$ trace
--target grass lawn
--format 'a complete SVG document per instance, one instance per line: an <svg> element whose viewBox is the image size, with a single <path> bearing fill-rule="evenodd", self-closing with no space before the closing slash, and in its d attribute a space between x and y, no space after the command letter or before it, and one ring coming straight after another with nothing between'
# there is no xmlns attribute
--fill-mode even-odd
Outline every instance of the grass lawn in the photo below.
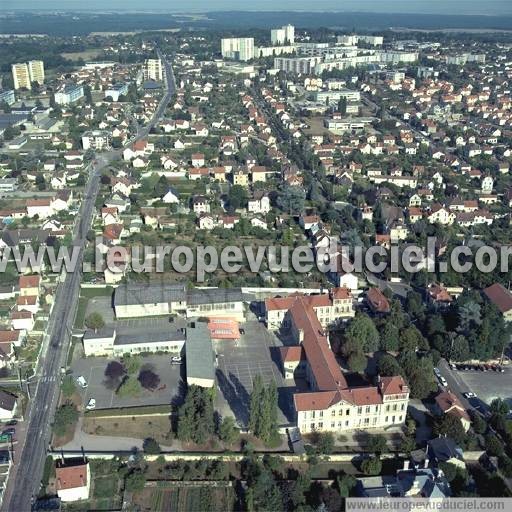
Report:
<svg viewBox="0 0 512 512"><path fill-rule="evenodd" d="M102 476L94 478L93 489L93 497L97 499L100 498L110 498L116 495L118 490L119 485L119 481L117 476L111 475L109 476Z"/></svg>
<svg viewBox="0 0 512 512"><path fill-rule="evenodd" d="M74 324L75 328L79 329L83 328L85 320L86 310L87 310L88 298L81 297L80 296Z"/></svg>
<svg viewBox="0 0 512 512"><path fill-rule="evenodd" d="M160 444L168 446L172 444L172 436L170 433L171 425L168 416L156 416L146 415L144 416L136 416L117 418L92 418L85 415L82 428L84 432L94 435L101 435L119 437L127 437L141 439L152 437Z"/></svg>

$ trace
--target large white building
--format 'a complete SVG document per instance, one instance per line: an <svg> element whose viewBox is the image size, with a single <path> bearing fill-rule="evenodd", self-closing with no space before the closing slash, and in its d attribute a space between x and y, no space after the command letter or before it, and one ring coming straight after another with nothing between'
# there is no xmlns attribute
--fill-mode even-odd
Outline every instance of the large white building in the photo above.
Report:
<svg viewBox="0 0 512 512"><path fill-rule="evenodd" d="M189 290L182 284L142 285L138 284L124 284L117 288L114 295L114 310L117 318L125 318L155 316L160 316L178 313L183 314L188 318L195 317L226 317L239 321L243 321L245 317L243 297L240 289L197 289Z"/></svg>
<svg viewBox="0 0 512 512"><path fill-rule="evenodd" d="M36 82L40 85L44 84L45 78L44 62L39 60L28 61L28 66L29 74L31 82Z"/></svg>
<svg viewBox="0 0 512 512"><path fill-rule="evenodd" d="M55 103L61 105L65 105L73 103L84 97L84 88L82 85L72 84L67 84L59 91L55 93Z"/></svg>
<svg viewBox="0 0 512 512"><path fill-rule="evenodd" d="M11 67L14 85L15 90L22 88L31 89L32 83L36 82L41 85L43 84L45 79L44 66L44 61L33 61L26 63L14 63Z"/></svg>
<svg viewBox="0 0 512 512"><path fill-rule="evenodd" d="M223 58L225 58L242 61L247 61L254 58L254 38L223 38L221 41L221 53Z"/></svg>
<svg viewBox="0 0 512 512"><path fill-rule="evenodd" d="M11 65L14 87L14 89L17 90L21 88L31 89L31 85L29 72L27 63L17 63Z"/></svg>
<svg viewBox="0 0 512 512"><path fill-rule="evenodd" d="M162 62L160 59L146 59L144 63L143 73L144 77L144 80L152 80L161 82L164 78L164 72Z"/></svg>
<svg viewBox="0 0 512 512"><path fill-rule="evenodd" d="M109 132L102 130L93 130L85 132L82 136L82 145L84 150L90 149L90 148L98 151L105 150L109 149L111 144L111 135Z"/></svg>
<svg viewBox="0 0 512 512"><path fill-rule="evenodd" d="M278 45L289 44L293 45L295 41L295 30L293 26L289 24L280 28L272 29L271 32L271 41L273 45Z"/></svg>
<svg viewBox="0 0 512 512"><path fill-rule="evenodd" d="M341 432L357 429L382 428L402 425L405 421L409 396L408 386L400 376L378 378L376 385L355 387L349 386L330 346L328 335L320 316L325 309L318 305L314 307L307 296L295 296L283 320L283 325L297 345L281 347L281 359L285 378L299 377L305 379L309 386L309 390L294 393L297 426L302 433L321 432Z"/></svg>
<svg viewBox="0 0 512 512"><path fill-rule="evenodd" d="M164 352L179 354L181 353L185 344L185 336L180 330L174 329L170 329L166 331L150 331L143 333L132 334L128 332L117 332L114 328L106 327L96 331L90 330L86 331L83 338L84 355L87 357L94 356L122 356L127 353L132 354Z"/></svg>

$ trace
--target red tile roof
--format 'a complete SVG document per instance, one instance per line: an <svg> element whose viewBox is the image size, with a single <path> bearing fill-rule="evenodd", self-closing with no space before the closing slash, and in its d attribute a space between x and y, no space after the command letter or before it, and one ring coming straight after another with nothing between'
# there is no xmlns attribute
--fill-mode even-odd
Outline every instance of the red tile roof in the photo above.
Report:
<svg viewBox="0 0 512 512"><path fill-rule="evenodd" d="M484 289L484 293L488 298L502 313L506 313L512 309L512 293L505 288L499 283L496 283Z"/></svg>
<svg viewBox="0 0 512 512"><path fill-rule="evenodd" d="M388 313L390 310L390 305L388 300L382 292L377 288L370 288L367 293L367 299L371 308L375 311L379 313Z"/></svg>
<svg viewBox="0 0 512 512"><path fill-rule="evenodd" d="M303 350L301 346L284 346L280 348L280 352L281 358L283 362L291 362L300 361L305 359L305 355Z"/></svg>
<svg viewBox="0 0 512 512"><path fill-rule="evenodd" d="M78 465L59 467L57 464L56 471L56 486L57 490L61 490L72 489L87 486L87 463Z"/></svg>
<svg viewBox="0 0 512 512"><path fill-rule="evenodd" d="M29 275L27 276L20 276L19 281L19 288L21 289L30 288L34 288L39 287L40 281L40 276L38 275Z"/></svg>

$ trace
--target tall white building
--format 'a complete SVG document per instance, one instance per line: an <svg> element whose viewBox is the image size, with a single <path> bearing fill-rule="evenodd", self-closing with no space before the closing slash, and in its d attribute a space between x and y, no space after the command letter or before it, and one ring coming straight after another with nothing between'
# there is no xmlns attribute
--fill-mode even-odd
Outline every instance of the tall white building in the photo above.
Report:
<svg viewBox="0 0 512 512"><path fill-rule="evenodd" d="M295 39L294 36L294 26L288 24L288 25L284 26L280 28L274 29L271 30L271 40L272 44L278 44L276 45L285 44L294 44Z"/></svg>
<svg viewBox="0 0 512 512"><path fill-rule="evenodd" d="M144 63L144 68L143 72L144 76L144 80L163 81L163 68L162 63L160 59L146 59Z"/></svg>
<svg viewBox="0 0 512 512"><path fill-rule="evenodd" d="M17 63L11 65L14 87L14 89L17 90L23 88L31 89L31 85L29 72L27 63Z"/></svg>
<svg viewBox="0 0 512 512"><path fill-rule="evenodd" d="M44 84L45 79L44 62L39 60L28 61L28 69L31 82L36 82L40 85Z"/></svg>
<svg viewBox="0 0 512 512"><path fill-rule="evenodd" d="M27 63L16 63L11 66L14 85L15 90L16 89L24 88L31 89L32 82L36 82L41 85L44 83L45 78L44 65L44 61L30 61Z"/></svg>
<svg viewBox="0 0 512 512"><path fill-rule="evenodd" d="M254 38L223 38L221 41L221 51L222 57L242 61L247 61L254 58Z"/></svg>

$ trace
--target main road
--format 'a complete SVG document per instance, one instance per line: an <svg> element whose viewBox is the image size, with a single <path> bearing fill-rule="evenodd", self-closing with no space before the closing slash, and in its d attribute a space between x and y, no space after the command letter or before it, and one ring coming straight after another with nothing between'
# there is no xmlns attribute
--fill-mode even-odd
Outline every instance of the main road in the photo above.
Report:
<svg viewBox="0 0 512 512"><path fill-rule="evenodd" d="M60 368L65 365L69 347L70 335L77 307L82 273L83 254L86 243L86 235L91 226L94 213L96 200L100 186L101 170L120 157L122 150L117 149L101 154L90 168L90 172L79 215L79 222L75 224L73 244L79 252L78 263L74 271L67 273L63 282L59 285L53 309L47 328L47 337L39 360L37 374L39 378L29 405L25 440L17 445L15 460L4 496L2 510L9 511L24 512L30 510L32 501L39 491L46 453L51 439L51 422L56 408L60 385ZM165 68L165 87L164 94L150 122L139 129L137 134L128 144L145 137L161 118L175 90L175 81L171 63L158 51Z"/></svg>

